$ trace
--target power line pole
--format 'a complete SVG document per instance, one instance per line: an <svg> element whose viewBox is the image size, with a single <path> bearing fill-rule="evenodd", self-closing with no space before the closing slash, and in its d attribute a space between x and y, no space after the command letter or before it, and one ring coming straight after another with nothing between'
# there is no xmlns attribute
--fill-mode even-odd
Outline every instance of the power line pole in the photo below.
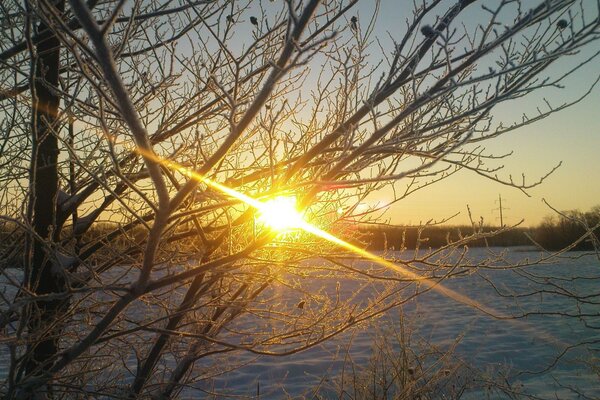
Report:
<svg viewBox="0 0 600 400"><path fill-rule="evenodd" d="M499 211L500 227L504 227L505 226L504 223L503 211L508 209L506 208L504 208L502 204L502 198L500 194L499 193L498 200L495 201L499 204L499 208L495 208L491 211Z"/></svg>
<svg viewBox="0 0 600 400"><path fill-rule="evenodd" d="M499 193L499 206L500 222L502 228L504 226L503 219L502 201L501 195Z"/></svg>

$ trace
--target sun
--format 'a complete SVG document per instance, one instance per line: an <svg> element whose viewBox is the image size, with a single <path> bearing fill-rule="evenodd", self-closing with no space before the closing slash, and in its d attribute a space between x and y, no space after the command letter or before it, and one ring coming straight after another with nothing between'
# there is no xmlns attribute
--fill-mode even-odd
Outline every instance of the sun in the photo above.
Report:
<svg viewBox="0 0 600 400"><path fill-rule="evenodd" d="M276 231L284 231L299 228L303 226L304 221L302 216L296 207L296 198L289 196L279 196L263 202L259 210L259 215L258 220Z"/></svg>

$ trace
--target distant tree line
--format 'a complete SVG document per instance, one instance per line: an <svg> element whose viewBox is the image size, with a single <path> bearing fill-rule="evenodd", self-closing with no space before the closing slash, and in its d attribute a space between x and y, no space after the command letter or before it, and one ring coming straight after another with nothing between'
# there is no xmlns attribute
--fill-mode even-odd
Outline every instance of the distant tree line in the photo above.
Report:
<svg viewBox="0 0 600 400"><path fill-rule="evenodd" d="M369 225L364 225L359 228L370 250L394 250L424 248L436 248L464 240L469 236L475 234L482 237L467 242L470 247L487 247L537 246L549 250L558 250L567 248L571 250L592 250L597 247L600 239L600 206L596 206L586 213L576 210L566 211L553 216L548 216L537 227L523 228L518 227L507 230L503 230L493 226L470 226L466 225L454 226L443 225L429 226Z"/></svg>
<svg viewBox="0 0 600 400"><path fill-rule="evenodd" d="M423 248L437 248L464 240L471 247L492 247L523 246L532 245L532 241L528 237L529 228L517 228L501 231L491 226L474 227L466 225L417 226L379 225L369 225L358 228L363 234L363 240L367 245L369 250L395 250ZM468 237L475 234L482 237L467 240Z"/></svg>
<svg viewBox="0 0 600 400"><path fill-rule="evenodd" d="M573 210L561 213L556 216L552 216L548 217L536 228L534 237L537 243L549 250L555 250L565 248L571 246L573 250L592 250L598 248L600 237L600 204L587 212L582 212L577 210Z"/></svg>
<svg viewBox="0 0 600 400"><path fill-rule="evenodd" d="M554 251L567 248L574 251L593 250L598 247L600 240L600 204L585 212L571 210L548 216L536 227L519 227L503 229L489 225L434 225L414 226L392 225L361 225L358 229L362 243L370 250L394 250L424 248L437 248L462 241L468 242L469 247L498 247L535 246ZM93 225L86 234L84 238L92 237L109 239L116 231L127 227L113 222L100 222ZM135 227L126 241L123 237L114 243L116 251L125 251L132 242L140 241L145 232L142 227ZM0 228L0 242L7 244L20 239L13 234L18 227L8 224ZM12 245L13 251L4 255L11 265L18 266L22 260L22 249ZM193 238L185 245L196 250L202 246L200 238ZM179 234L184 234L192 228L185 224L177 230ZM96 255L101 259L109 255L100 253Z"/></svg>

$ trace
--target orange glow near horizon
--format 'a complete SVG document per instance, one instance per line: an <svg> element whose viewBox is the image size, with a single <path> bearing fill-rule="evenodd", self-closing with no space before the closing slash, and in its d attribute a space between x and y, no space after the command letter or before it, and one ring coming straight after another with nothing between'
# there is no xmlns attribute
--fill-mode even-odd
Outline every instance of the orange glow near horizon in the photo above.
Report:
<svg viewBox="0 0 600 400"><path fill-rule="evenodd" d="M396 264L349 243L306 221L301 214L295 207L295 199L288 196L276 196L266 201L261 201L212 180L192 170L173 161L162 159L154 153L150 154L138 149L139 153L169 168L176 170L185 175L209 186L256 209L259 214L259 218L275 231L284 231L288 229L300 229L316 236L398 273L423 285L428 289L433 289L458 302L475 308L489 315L501 318L505 317L501 313L442 285L439 281L422 276L401 265Z"/></svg>
<svg viewBox="0 0 600 400"><path fill-rule="evenodd" d="M276 196L263 202L238 191L218 183L192 170L173 161L162 159L153 153L148 154L137 148L137 152L169 168L176 170L185 175L209 186L256 209L259 213L259 219L261 215L268 215L276 204L276 210L272 216L267 217L267 224L271 226L269 221L273 221L276 215L291 215L291 219L280 230L293 229L300 229L330 242L342 248L400 274L420 284L428 290L434 290L457 302L474 308L489 316L503 319L511 325L518 325L520 329L530 332L532 336L550 343L565 346L567 345L525 321L513 319L507 315L493 308L486 306L471 298L446 287L438 280L425 277L418 274L405 267L392 262L351 244L306 221L301 213L295 207L295 200L289 200L289 196Z"/></svg>

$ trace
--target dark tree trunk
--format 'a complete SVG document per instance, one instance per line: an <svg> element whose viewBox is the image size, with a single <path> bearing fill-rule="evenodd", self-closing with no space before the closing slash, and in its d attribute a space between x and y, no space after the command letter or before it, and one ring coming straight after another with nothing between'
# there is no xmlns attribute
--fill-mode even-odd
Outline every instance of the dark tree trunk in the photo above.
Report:
<svg viewBox="0 0 600 400"><path fill-rule="evenodd" d="M52 258L49 253L47 243L55 239L58 229L56 225L57 199L59 181L58 170L58 159L59 151L56 133L58 129L58 110L60 99L58 92L52 89L58 87L60 62L60 42L54 34L49 39L36 43L36 49L35 70L33 86L34 90L32 116L32 125L33 155L34 159L32 183L34 192L31 198L33 213L33 228L36 234L44 240L33 239L31 264L30 287L38 296L65 291L65 282L61 274L52 268ZM37 301L30 312L29 329L33 336L43 334L43 338L28 347L30 357L26 366L27 375L43 373L49 366L49 361L57 354L59 330L56 320L65 301ZM53 3L60 12L64 12L64 0L54 0ZM45 22L40 22L37 33L43 33L49 30Z"/></svg>

